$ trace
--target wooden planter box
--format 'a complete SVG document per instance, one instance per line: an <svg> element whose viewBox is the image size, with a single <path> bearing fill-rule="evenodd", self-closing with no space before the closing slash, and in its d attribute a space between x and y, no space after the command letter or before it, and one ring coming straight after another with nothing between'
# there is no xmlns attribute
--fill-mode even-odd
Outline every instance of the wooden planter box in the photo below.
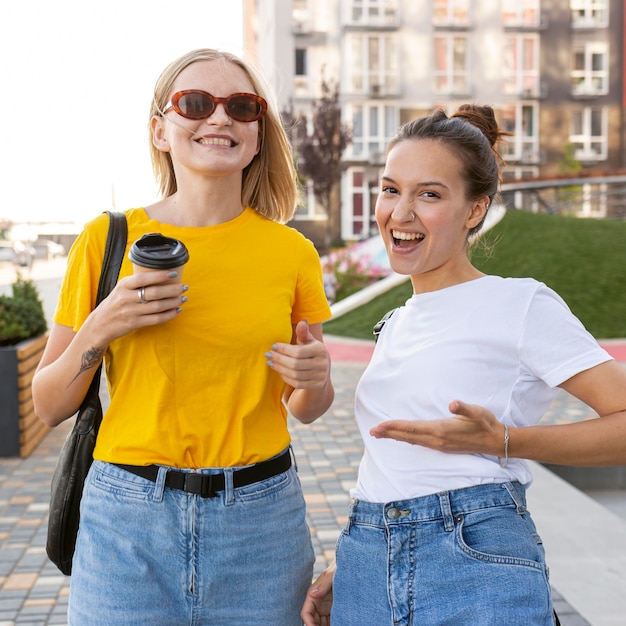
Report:
<svg viewBox="0 0 626 626"><path fill-rule="evenodd" d="M14 345L0 348L0 457L29 456L49 430L34 413L31 389L31 383L37 366L40 360L47 341L47 334Z"/></svg>

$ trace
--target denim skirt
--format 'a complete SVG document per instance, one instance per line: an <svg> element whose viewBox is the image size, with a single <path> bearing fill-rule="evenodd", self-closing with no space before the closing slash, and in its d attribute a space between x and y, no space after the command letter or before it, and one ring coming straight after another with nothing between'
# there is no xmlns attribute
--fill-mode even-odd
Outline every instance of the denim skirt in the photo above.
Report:
<svg viewBox="0 0 626 626"><path fill-rule="evenodd" d="M526 506L524 487L516 482L483 485L385 504L353 501L348 521L337 543L337 568L334 580L334 599L331 617L331 626L479 626L514 625L553 626L553 607L543 546Z"/></svg>
<svg viewBox="0 0 626 626"><path fill-rule="evenodd" d="M232 470L225 470L226 488L214 497L205 498L164 486L167 467L160 469L155 483L110 464L96 461L90 470L82 499L80 524L71 580L69 604L69 625L75 626L240 626L247 624L262 626L301 626L300 610L312 577L314 557L300 482L294 465L286 472L248 486L232 488Z"/></svg>

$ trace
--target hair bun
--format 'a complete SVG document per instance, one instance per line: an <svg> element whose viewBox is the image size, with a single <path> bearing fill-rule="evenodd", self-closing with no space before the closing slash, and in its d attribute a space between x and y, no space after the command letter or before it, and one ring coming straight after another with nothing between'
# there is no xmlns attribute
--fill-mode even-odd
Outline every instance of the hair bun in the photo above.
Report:
<svg viewBox="0 0 626 626"><path fill-rule="evenodd" d="M463 104L450 118L458 117L464 119L477 128L487 137L493 148L503 136L511 134L501 130L498 125L493 108L487 105Z"/></svg>

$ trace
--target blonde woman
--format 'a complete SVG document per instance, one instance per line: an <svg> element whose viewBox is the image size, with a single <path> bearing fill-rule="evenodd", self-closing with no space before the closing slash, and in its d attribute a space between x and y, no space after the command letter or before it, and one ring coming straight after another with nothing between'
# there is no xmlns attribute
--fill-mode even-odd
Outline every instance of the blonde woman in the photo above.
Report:
<svg viewBox="0 0 626 626"><path fill-rule="evenodd" d="M255 69L234 55L210 49L194 50L171 63L158 78L150 111L150 150L163 199L151 205L126 211L129 246L144 234L157 232L182 241L190 252L182 280L171 269L133 274L129 259L125 259L116 289L92 312L108 223L104 214L89 223L72 248L49 342L33 384L37 414L54 427L77 408L99 363L104 357L111 400L102 424L81 505L80 528L73 565L68 617L72 626L281 625L300 625L299 610L311 579L314 557L305 516L305 506L290 447L287 412L306 424L321 416L334 399L329 356L323 342L321 323L330 317L319 258L311 242L284 223L292 217L298 194L292 156L274 101Z"/></svg>

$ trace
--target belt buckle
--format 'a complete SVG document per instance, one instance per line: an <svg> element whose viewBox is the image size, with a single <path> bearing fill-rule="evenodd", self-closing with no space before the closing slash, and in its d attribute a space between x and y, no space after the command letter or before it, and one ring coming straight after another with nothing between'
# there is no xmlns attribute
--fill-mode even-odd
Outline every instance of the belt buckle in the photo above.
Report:
<svg viewBox="0 0 626 626"><path fill-rule="evenodd" d="M195 473L188 473L185 478L184 491L199 495L203 498L215 497L216 493L213 487L213 476L209 474Z"/></svg>

